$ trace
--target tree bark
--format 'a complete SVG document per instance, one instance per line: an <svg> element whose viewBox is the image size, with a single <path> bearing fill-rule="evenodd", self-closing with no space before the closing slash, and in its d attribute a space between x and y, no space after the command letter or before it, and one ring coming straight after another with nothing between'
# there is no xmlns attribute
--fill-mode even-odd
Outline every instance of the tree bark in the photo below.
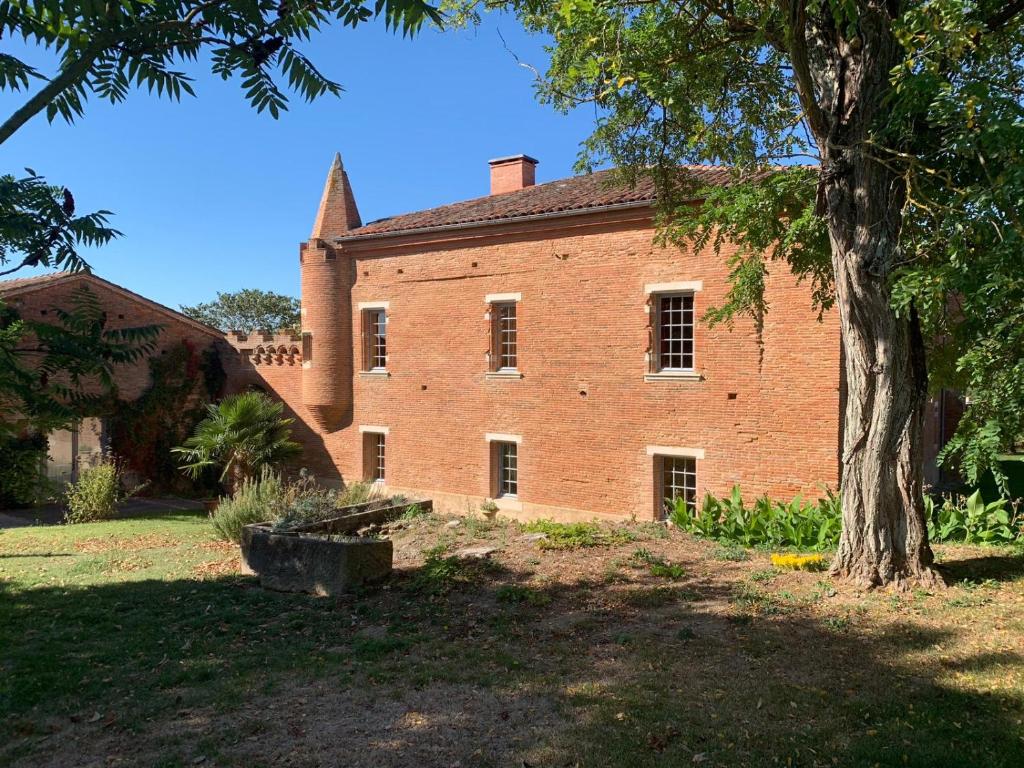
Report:
<svg viewBox="0 0 1024 768"><path fill-rule="evenodd" d="M845 364L847 395L842 466L843 530L831 573L865 587L939 583L928 542L922 492L923 467L921 441L928 383L924 347L916 312L900 317L891 306L891 276L899 261L899 242L905 193L901 179L872 152L870 139L878 125L890 86L889 71L901 58L886 6L865 2L854 32L846 23L830 17L826 3L822 15L795 32L807 45L807 76L812 80L801 84L802 99L814 101L818 119L811 124L822 155L819 207L829 230Z"/></svg>

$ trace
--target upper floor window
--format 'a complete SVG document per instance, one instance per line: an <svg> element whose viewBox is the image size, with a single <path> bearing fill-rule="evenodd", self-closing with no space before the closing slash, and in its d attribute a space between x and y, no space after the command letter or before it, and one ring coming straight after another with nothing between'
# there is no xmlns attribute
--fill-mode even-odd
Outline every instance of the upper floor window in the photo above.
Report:
<svg viewBox="0 0 1024 768"><path fill-rule="evenodd" d="M385 308L373 308L364 310L363 317L365 344L364 356L365 360L365 370L385 370L387 365L387 317Z"/></svg>
<svg viewBox="0 0 1024 768"><path fill-rule="evenodd" d="M655 296L656 371L691 371L694 367L694 293L659 294Z"/></svg>
<svg viewBox="0 0 1024 768"><path fill-rule="evenodd" d="M517 292L489 294L485 296L485 303L489 306L485 316L490 324L490 343L487 355L487 376L491 378L520 378L518 355L518 304L522 298L522 294Z"/></svg>
<svg viewBox="0 0 1024 768"><path fill-rule="evenodd" d="M495 370L517 370L517 306L515 302L502 302L492 305L493 359L495 363Z"/></svg>

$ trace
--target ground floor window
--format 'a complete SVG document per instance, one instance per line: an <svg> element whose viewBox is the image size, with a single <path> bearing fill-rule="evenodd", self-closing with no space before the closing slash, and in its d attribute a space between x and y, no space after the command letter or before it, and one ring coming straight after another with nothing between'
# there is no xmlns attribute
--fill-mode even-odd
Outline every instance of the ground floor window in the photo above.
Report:
<svg viewBox="0 0 1024 768"><path fill-rule="evenodd" d="M373 482L384 482L386 477L386 437L385 433L367 432L364 436L364 459L366 479Z"/></svg>
<svg viewBox="0 0 1024 768"><path fill-rule="evenodd" d="M518 445L513 442L497 442L495 447L497 466L497 497L516 497L518 490Z"/></svg>
<svg viewBox="0 0 1024 768"><path fill-rule="evenodd" d="M676 506L677 500L683 499L689 512L696 512L696 459L691 457L663 456L658 458L661 465L661 510L663 515L670 513Z"/></svg>

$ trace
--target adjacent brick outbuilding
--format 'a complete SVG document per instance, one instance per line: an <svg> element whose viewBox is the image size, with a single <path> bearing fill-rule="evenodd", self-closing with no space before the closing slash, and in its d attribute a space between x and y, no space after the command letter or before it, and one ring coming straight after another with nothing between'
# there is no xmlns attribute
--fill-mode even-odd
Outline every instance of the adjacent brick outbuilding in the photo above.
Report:
<svg viewBox="0 0 1024 768"><path fill-rule="evenodd" d="M234 359L236 352L225 342L223 333L178 312L92 274L62 272L0 281L0 299L25 319L44 323L57 322L57 309L72 309L74 293L86 287L95 297L106 316L106 328L110 330L156 325L161 328L153 355L159 357L186 344L197 354L213 348L219 355ZM86 414L75 429L58 431L50 435L48 474L53 480L71 480L76 477L80 464L106 449L109 443L108 424L104 414ZM141 358L132 364L116 366L115 375L116 397L123 402L135 401L151 387L150 358ZM139 476L138 481L153 479ZM124 457L138 460L144 457Z"/></svg>

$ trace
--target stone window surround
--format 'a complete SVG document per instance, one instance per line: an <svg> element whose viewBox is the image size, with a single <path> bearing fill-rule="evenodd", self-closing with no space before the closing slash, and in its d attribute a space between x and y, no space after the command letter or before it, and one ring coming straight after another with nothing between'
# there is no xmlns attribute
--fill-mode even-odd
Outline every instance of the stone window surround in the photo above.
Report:
<svg viewBox="0 0 1024 768"><path fill-rule="evenodd" d="M491 365L494 331L491 310L491 305L495 304L514 303L518 304L522 299L522 292L508 292L504 293L494 293L485 295L484 302L488 307L485 316L488 326L489 342L488 351L485 355L486 368L485 379L504 380L517 380L523 378L523 374L517 369L502 369L494 370ZM517 313L517 328L518 326L518 311Z"/></svg>
<svg viewBox="0 0 1024 768"><path fill-rule="evenodd" d="M690 293L695 294L703 290L703 281L696 281L680 281L657 283L647 283L644 287L644 293L646 300L644 307L645 314L650 318L652 314L651 300L659 294L684 293ZM690 370L652 371L652 359L656 351L653 347L645 354L645 364L646 372L643 379L647 382L677 382L700 381L704 378L696 369ZM654 318L650 322L658 322Z"/></svg>
<svg viewBox="0 0 1024 768"><path fill-rule="evenodd" d="M369 332L366 326L367 313L371 311L383 311L385 329L390 321L390 301L384 300L357 302L357 308L359 313L361 334L363 339L362 344L362 358L360 362L361 368L358 373L362 378L388 378L390 374L387 368L387 353L385 353L385 367L366 368L370 358L371 352L369 348Z"/></svg>
<svg viewBox="0 0 1024 768"><path fill-rule="evenodd" d="M523 441L522 435L505 433L485 433L485 440L488 445L489 466L488 470L490 479L489 483L491 490L489 494L498 508L503 511L514 512L522 511L523 506L517 491L517 497L498 497L496 492L498 477L497 456L496 443L513 443L520 446Z"/></svg>
<svg viewBox="0 0 1024 768"><path fill-rule="evenodd" d="M694 460L698 479L700 474L698 462L704 460L706 451L702 448L655 445L648 445L645 450L646 455L652 459L650 467L654 500L654 516L655 520L663 519L663 515L661 498L664 491L662 475L663 471L662 458L689 458Z"/></svg>

